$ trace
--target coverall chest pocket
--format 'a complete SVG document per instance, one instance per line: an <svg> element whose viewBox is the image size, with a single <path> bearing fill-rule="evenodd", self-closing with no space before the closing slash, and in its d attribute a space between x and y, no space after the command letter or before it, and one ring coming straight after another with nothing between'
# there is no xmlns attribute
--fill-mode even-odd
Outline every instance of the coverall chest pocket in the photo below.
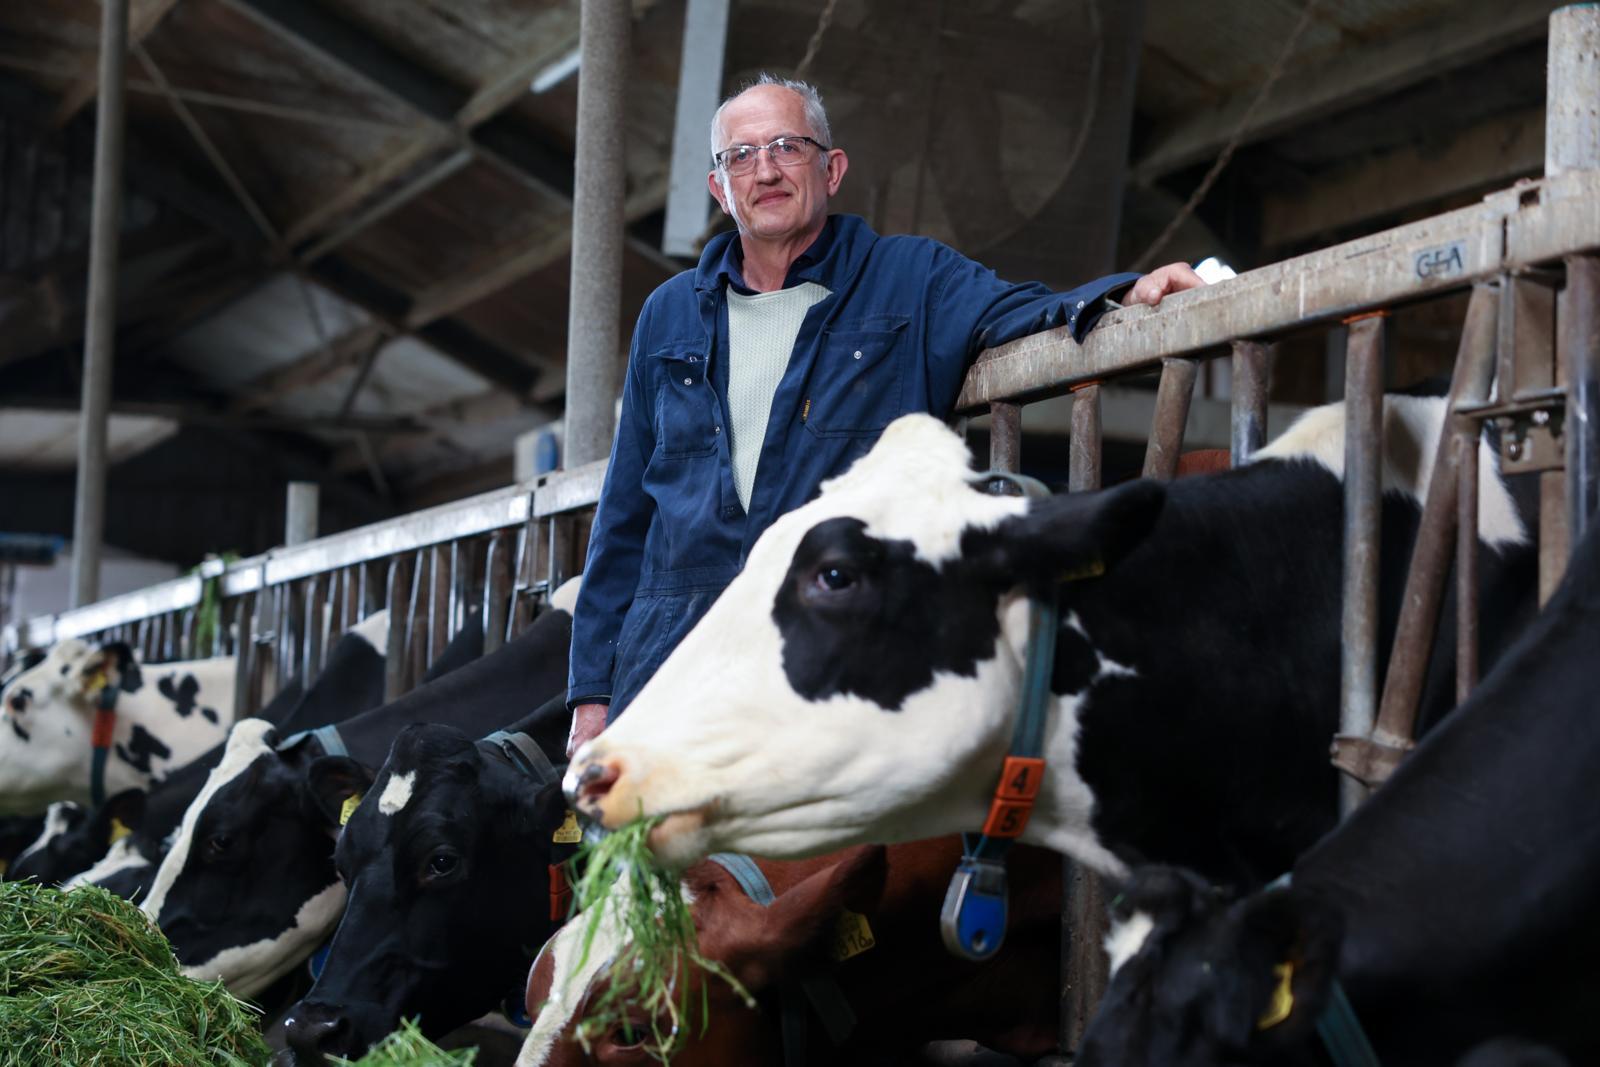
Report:
<svg viewBox="0 0 1600 1067"><path fill-rule="evenodd" d="M871 323L871 328L837 328L826 331L820 360L813 371L805 415L807 427L821 437L877 435L902 412L902 383L906 354L904 320Z"/></svg>
<svg viewBox="0 0 1600 1067"><path fill-rule="evenodd" d="M717 433L716 406L712 388L706 379L708 365L703 351L672 349L653 354L650 361L656 386L656 404L655 419L657 451L662 458L684 458L710 455L715 452Z"/></svg>

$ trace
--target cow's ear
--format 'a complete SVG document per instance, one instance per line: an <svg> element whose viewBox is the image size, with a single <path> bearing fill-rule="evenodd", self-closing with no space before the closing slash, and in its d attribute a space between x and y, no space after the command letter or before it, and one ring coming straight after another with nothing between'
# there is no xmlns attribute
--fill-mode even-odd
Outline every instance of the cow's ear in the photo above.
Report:
<svg viewBox="0 0 1600 1067"><path fill-rule="evenodd" d="M1223 942L1231 965L1220 969L1209 1022L1216 1037L1229 1048L1268 1051L1291 1049L1309 1038L1329 999L1336 975L1343 930L1342 917L1331 905L1301 890L1289 888L1254 895L1232 908Z"/></svg>
<svg viewBox="0 0 1600 1067"><path fill-rule="evenodd" d="M307 771L309 795L317 813L333 828L343 825L354 805L346 806L354 796L357 804L372 784L373 774L353 758L342 756L325 756L314 760Z"/></svg>
<svg viewBox="0 0 1600 1067"><path fill-rule="evenodd" d="M1034 501L1024 515L1001 524L997 531L995 564L1005 584L1052 581L1093 576L1109 568L1149 534L1164 507L1167 489L1161 483L1140 479L1108 490L1089 493L1068 493Z"/></svg>
<svg viewBox="0 0 1600 1067"><path fill-rule="evenodd" d="M105 801L93 814L96 821L95 829L108 846L141 827L147 795L143 790L135 788L117 793Z"/></svg>
<svg viewBox="0 0 1600 1067"><path fill-rule="evenodd" d="M80 671L79 679L86 695L92 696L101 689L102 679L115 685L124 692L134 692L142 687L142 678L135 654L131 646L123 642L112 642L101 645L86 658Z"/></svg>
<svg viewBox="0 0 1600 1067"><path fill-rule="evenodd" d="M881 896L887 869L886 850L879 844L849 850L839 862L813 874L782 894L766 909L748 944L731 945L727 956L729 968L752 992L770 987L796 970L828 959L848 910L858 915ZM858 947L867 935L858 935Z"/></svg>

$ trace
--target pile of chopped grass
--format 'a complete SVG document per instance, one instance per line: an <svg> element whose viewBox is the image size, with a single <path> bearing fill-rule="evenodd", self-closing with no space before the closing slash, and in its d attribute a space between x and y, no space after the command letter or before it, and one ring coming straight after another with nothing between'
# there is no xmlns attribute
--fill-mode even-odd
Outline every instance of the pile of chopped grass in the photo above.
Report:
<svg viewBox="0 0 1600 1067"><path fill-rule="evenodd" d="M134 905L99 888L86 887L67 892L26 883L0 883L0 1065L72 1064L78 1067L191 1067L265 1065L270 1054L258 1031L254 1010L231 996L219 983L201 983L181 975L168 943L150 920Z"/></svg>
<svg viewBox="0 0 1600 1067"><path fill-rule="evenodd" d="M333 1062L344 1067L471 1067L476 1057L476 1048L446 1052L430 1041L422 1034L415 1021L403 1019L400 1027L358 1060L347 1060L335 1058Z"/></svg>
<svg viewBox="0 0 1600 1067"><path fill-rule="evenodd" d="M651 1049L660 1060L667 1063L685 1032L689 1013L689 982L678 983L678 977L690 964L724 980L753 1008L755 1000L723 965L700 954L692 913L683 895L678 874L660 867L648 846L648 835L662 820L656 817L638 819L592 843L586 838L572 862L583 872L575 887L572 906L586 924L579 967L586 962L604 914L610 912L624 927L623 945L607 972L609 984L600 997L592 999L576 1033L586 1052L595 1038L618 1026L631 1031L629 1006L641 1007L651 1020ZM702 983L699 1014L702 1033L709 1022L706 989Z"/></svg>

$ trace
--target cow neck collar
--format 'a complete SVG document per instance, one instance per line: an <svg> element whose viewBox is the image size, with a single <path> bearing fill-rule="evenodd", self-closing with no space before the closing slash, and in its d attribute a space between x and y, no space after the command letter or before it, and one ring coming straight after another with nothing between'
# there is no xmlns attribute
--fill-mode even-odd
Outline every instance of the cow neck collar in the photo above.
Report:
<svg viewBox="0 0 1600 1067"><path fill-rule="evenodd" d="M500 730L488 735L478 742L490 756L503 760L532 781L537 791L560 779L562 771L549 758L535 739L525 733ZM562 825L557 829L551 844L551 863L547 864L549 919L553 930L564 922L569 911L573 893L572 882L567 876L566 862L576 850L573 846L560 840L560 834L570 826L576 828L576 815L569 809Z"/></svg>
<svg viewBox="0 0 1600 1067"><path fill-rule="evenodd" d="M94 710L91 737L90 797L92 806L100 807L106 800L106 774L109 752L113 743L116 720L116 706L121 690L120 683L112 677L110 672L103 669L97 675L97 682L91 685L89 697Z"/></svg>
<svg viewBox="0 0 1600 1067"><path fill-rule="evenodd" d="M841 1046L854 1029L857 1019L843 991L831 974L822 974L795 981L786 981L780 986L782 1040L785 1067L803 1067L807 1062L806 1044L809 1002L834 1047ZM768 907L777 899L773 889L758 865L747 855L731 853L716 853L707 858L726 870L750 899L762 907Z"/></svg>
<svg viewBox="0 0 1600 1067"><path fill-rule="evenodd" d="M1046 769L1042 756L1059 619L1056 585L1030 591L1028 638L1024 674L1010 747L1004 759L985 823L979 836L963 834L963 853L941 908L940 925L944 945L955 956L974 961L989 960L1003 943L1007 919L1006 853L1026 827ZM990 471L978 476L984 490L997 495L1021 495L1034 500L1048 498L1051 490L1035 479L1003 471Z"/></svg>
<svg viewBox="0 0 1600 1067"><path fill-rule="evenodd" d="M323 726L300 731L291 735L275 746L277 751L284 752L294 747L307 738L315 739L322 747L324 755L332 757L337 756L349 756L349 749L335 724L328 724Z"/></svg>

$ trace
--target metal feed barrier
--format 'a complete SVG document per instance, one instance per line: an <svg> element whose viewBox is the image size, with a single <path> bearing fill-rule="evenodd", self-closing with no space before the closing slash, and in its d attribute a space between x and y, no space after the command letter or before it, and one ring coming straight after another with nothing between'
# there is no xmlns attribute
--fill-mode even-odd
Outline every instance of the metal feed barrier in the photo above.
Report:
<svg viewBox="0 0 1600 1067"><path fill-rule="evenodd" d="M1022 406L1047 397L1072 394L1070 489L1098 489L1101 475L1100 387L1119 378L1161 372L1144 467L1146 477L1173 477L1199 364L1226 353L1232 361L1232 462L1243 463L1265 441L1268 382L1276 337L1314 324L1346 328L1345 586L1341 733L1336 748L1348 808L1387 776L1407 750L1446 577L1454 555L1459 586L1457 695L1465 696L1477 678L1476 568L1477 464L1471 460L1486 420L1499 425L1503 470L1540 473L1540 593L1546 598L1600 504L1600 122L1591 109L1600 91L1600 7L1580 4L1551 15L1546 177L1490 195L1474 205L1262 268L1209 287L1169 297L1161 307L1111 310L1081 346L1062 328L983 352L957 400L958 415L991 415L991 467L1020 468ZM479 603L490 648L525 624L531 600L580 568L604 464L590 466L264 555L58 615L32 620L0 632L0 654L72 637L128 640L156 659L239 651L241 715L296 671L314 676L334 634L378 607L391 609L388 693L407 689ZM1377 613L1383 343L1382 316L1394 307L1472 290L1451 390L1451 401L1408 578L1403 613L1383 685L1378 680ZM1068 862L1063 921L1061 1045L1074 1048L1104 988L1103 901L1098 879ZM208 650L194 648L195 617L206 581L217 581L225 621Z"/></svg>

